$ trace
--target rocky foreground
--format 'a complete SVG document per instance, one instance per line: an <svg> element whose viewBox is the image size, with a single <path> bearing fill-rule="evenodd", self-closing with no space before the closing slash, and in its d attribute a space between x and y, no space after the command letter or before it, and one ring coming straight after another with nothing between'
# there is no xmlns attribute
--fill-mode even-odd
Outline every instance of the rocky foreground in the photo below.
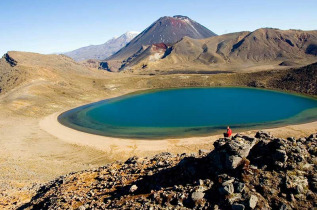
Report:
<svg viewBox="0 0 317 210"><path fill-rule="evenodd" d="M222 138L215 142L213 151L200 150L198 154L183 154L173 155L169 153L162 153L150 158L143 158L133 157L124 162L116 162L97 169L73 173L61 177L41 187L29 203L24 205L20 209L106 209L167 209L184 209L188 208L201 209L309 209L317 208L317 176L316 172L317 166L317 134L313 134L306 138L295 139L291 137L286 139L276 138L265 132L259 131L255 137L245 136L238 134L231 138Z"/></svg>

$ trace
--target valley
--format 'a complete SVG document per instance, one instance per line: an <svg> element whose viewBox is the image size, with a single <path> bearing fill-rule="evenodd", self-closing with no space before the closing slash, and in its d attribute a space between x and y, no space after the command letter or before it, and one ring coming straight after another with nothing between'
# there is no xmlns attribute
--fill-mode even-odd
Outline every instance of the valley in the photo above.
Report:
<svg viewBox="0 0 317 210"><path fill-rule="evenodd" d="M0 72L13 72L8 80L2 80L1 87L2 91L0 104L1 126L2 165L0 173L1 179L2 199L0 203L7 205L18 205L29 200L37 188L33 183L44 183L59 175L88 168L94 168L116 160L124 160L133 155L144 156L150 156L162 151L169 151L174 153L195 152L202 148L212 148L212 142L220 136L196 137L184 139L169 139L149 144L145 141L135 140L116 140L112 138L88 135L60 126L56 119L59 113L84 104L118 96L140 90L178 87L248 86L295 92L315 96L317 92L317 65L315 64L296 69L280 70L245 73L195 74L145 75L139 75L123 73L114 73L92 69L80 65L68 58L61 55L43 55L31 53L15 52L10 52L0 60L2 68ZM289 126L269 130L273 133L282 137L291 135L297 137L317 132L316 122L306 124ZM15 64L13 66L8 63L8 56L10 62ZM195 138L194 145L191 138ZM255 132L249 130L248 134Z"/></svg>
<svg viewBox="0 0 317 210"><path fill-rule="evenodd" d="M283 30L272 28L260 28L253 31L244 31L218 35L204 26L186 16L177 15L160 17L141 32L128 32L103 44L83 47L63 54L45 54L17 51L9 51L3 55L0 61L0 209L9 209L46 207L75 208L83 209L96 207L89 199L94 198L94 190L88 190L82 198L73 203L68 195L57 193L59 197L55 198L55 190L67 193L82 193L81 187L77 188L75 180L80 177L82 186L99 179L108 187L112 183L104 180L104 175L116 177L116 171L124 172L117 166L129 168L126 181L121 180L124 185L132 183L144 175L142 166L138 166L137 156L150 161L145 167L149 176L160 177L158 172L179 165L184 158L192 158L194 162L201 163L200 159L213 154L220 151L210 152L216 147L222 152L229 152L218 145L222 144L233 147L237 144L244 146L255 143L266 150L265 142L283 143L285 151L274 147L276 155L286 154L290 157L299 158L292 152L298 149L294 143L303 142L302 148L306 155L303 160L307 165L294 166L293 170L306 170L309 181L314 186L313 176L314 170L309 164L314 164L314 150L316 143L317 120L308 118L298 123L264 127L266 132L259 132L255 129L232 130L238 135L230 139L222 139L222 132L188 136L173 135L158 139L149 139L141 135L142 139L132 138L131 133L124 136L100 136L72 129L61 124L57 118L63 113L80 106L141 91L152 91L157 89L211 87L244 87L278 91L310 97L313 101L317 96L317 30ZM258 164L255 156L237 157L244 167L242 171L234 169L231 173L256 173L260 170L265 171L265 167L258 169L248 163ZM120 208L121 198L112 198L109 202L102 196L94 199L101 199L98 208ZM282 164L272 163L266 177L276 177L275 170L294 165L293 159L288 161L285 157ZM188 180L192 181L198 178L189 174L182 184L187 184L188 188L179 187L188 196L195 187ZM257 184L256 176L243 195L243 202L251 208L247 200L255 190L253 186ZM122 201L129 203L125 207L140 207L132 200L138 198L145 202L149 201L139 194ZM268 202L259 195L261 199L258 205L275 206L274 199L278 197L275 191ZM237 97L225 103L238 103L242 108L249 101ZM298 201L289 201L297 207L303 207L306 197ZM173 161L165 167L159 166L156 157L162 161ZM188 208L195 207L192 201L183 204ZM278 103L267 99L261 105ZM113 186L118 187L121 182L114 178ZM225 195L226 203L220 203L224 207L237 204L228 203ZM312 207L315 193L308 198ZM280 108L289 105L280 100ZM165 204L158 200L157 205L163 208ZM151 103L142 103L139 110ZM284 195L283 199L278 199L277 203L287 200ZM231 183L233 179L220 176ZM109 194L120 192L113 189ZM183 101L190 100L195 97L188 97ZM207 201L207 207L214 203ZM281 139L277 141L271 134ZM311 192L305 188L301 192ZM155 167L151 171L146 167ZM145 186L147 190L154 186ZM69 186L72 190L63 190ZM130 162L122 163L129 158ZM150 194L157 196L156 191ZM132 179L133 174L139 176ZM266 186L274 186L273 182ZM238 177L234 182L241 181ZM294 191L293 186L287 186ZM134 186L130 186L135 193ZM69 181L70 185L64 183ZM164 190L170 192L169 188Z"/></svg>

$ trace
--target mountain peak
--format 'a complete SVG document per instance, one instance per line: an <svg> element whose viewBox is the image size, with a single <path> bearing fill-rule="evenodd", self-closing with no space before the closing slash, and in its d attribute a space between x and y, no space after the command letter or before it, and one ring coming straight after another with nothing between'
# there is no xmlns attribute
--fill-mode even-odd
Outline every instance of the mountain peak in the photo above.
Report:
<svg viewBox="0 0 317 210"><path fill-rule="evenodd" d="M124 34L126 35L132 35L130 34L135 35L136 35L140 33L141 32L133 31L129 31Z"/></svg>
<svg viewBox="0 0 317 210"><path fill-rule="evenodd" d="M189 17L181 15L174 15L173 18L182 19L182 20L187 19L191 19Z"/></svg>
<svg viewBox="0 0 317 210"><path fill-rule="evenodd" d="M130 31L118 37L115 37L100 45L93 45L85 47L83 47L73 51L64 53L66 55L72 58L77 61L81 61L89 59L94 59L101 60L105 59L113 54L119 50L132 40L135 37L140 33L135 31L134 31Z"/></svg>
<svg viewBox="0 0 317 210"><path fill-rule="evenodd" d="M130 37L130 41L131 40L139 34L141 32L133 31L129 31L127 32L121 36L124 37L125 37L129 39Z"/></svg>
<svg viewBox="0 0 317 210"><path fill-rule="evenodd" d="M131 56L135 53L143 46L148 46L154 44L163 43L167 45L173 44L179 41L184 37L187 36L194 39L202 39L206 38L217 35L205 27L185 16L180 15L176 15L172 17L166 16L162 17L157 20L142 32L123 48L115 54L108 59L111 60L124 60Z"/></svg>

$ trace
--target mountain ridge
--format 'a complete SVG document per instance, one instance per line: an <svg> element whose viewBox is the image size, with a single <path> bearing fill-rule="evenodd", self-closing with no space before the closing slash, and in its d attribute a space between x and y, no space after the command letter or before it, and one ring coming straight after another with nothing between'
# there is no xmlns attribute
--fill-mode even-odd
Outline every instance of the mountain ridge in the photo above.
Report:
<svg viewBox="0 0 317 210"><path fill-rule="evenodd" d="M226 34L198 40L188 37L184 37L179 41L161 53L159 58L154 61L149 58L155 54L155 52L149 54L141 59L130 57L122 70L126 70L139 71L143 69L148 70L162 70L179 69L184 70L193 69L216 70L220 69L227 70L237 70L248 67L257 68L262 65L269 65L273 68L280 68L285 65L296 66L306 65L317 61L317 31L285 30L266 28L262 28L251 32L246 31Z"/></svg>
<svg viewBox="0 0 317 210"><path fill-rule="evenodd" d="M140 33L135 31L134 31L130 31L125 33L118 37L114 37L103 44L97 45L91 45L84 47L79 48L75 50L64 53L63 54L68 56L72 58L76 61L82 61L90 59L94 59L101 60L105 59L115 53L123 47L128 43L136 36Z"/></svg>

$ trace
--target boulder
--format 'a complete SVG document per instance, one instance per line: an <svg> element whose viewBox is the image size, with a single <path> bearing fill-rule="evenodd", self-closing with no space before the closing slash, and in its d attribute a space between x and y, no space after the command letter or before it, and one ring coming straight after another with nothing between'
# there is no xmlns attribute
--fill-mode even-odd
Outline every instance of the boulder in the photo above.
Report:
<svg viewBox="0 0 317 210"><path fill-rule="evenodd" d="M258 131L255 136L257 138L270 138L273 136L269 133L271 132L262 131Z"/></svg>
<svg viewBox="0 0 317 210"><path fill-rule="evenodd" d="M317 139L317 133L313 134L312 134L307 138L312 139Z"/></svg>
<svg viewBox="0 0 317 210"><path fill-rule="evenodd" d="M83 206L79 206L78 209L79 210L85 210L86 209L85 206L81 205Z"/></svg>
<svg viewBox="0 0 317 210"><path fill-rule="evenodd" d="M225 149L228 154L233 155L237 155L241 157L247 157L249 153L251 148L254 146L253 141L251 142L247 141L243 139L239 140L240 139L235 139L230 141L225 145Z"/></svg>
<svg viewBox="0 0 317 210"><path fill-rule="evenodd" d="M222 195L230 195L234 193L234 187L232 183L225 182L221 185L223 186L220 186L219 191Z"/></svg>
<svg viewBox="0 0 317 210"><path fill-rule="evenodd" d="M202 155L206 155L211 152L209 151L211 150L201 149L200 149L198 153L199 153L200 157Z"/></svg>
<svg viewBox="0 0 317 210"><path fill-rule="evenodd" d="M242 204L234 204L231 206L232 210L244 210L245 208L246 207Z"/></svg>
<svg viewBox="0 0 317 210"><path fill-rule="evenodd" d="M232 206L233 204L242 200L242 194L238 193L235 193L231 195L226 198L226 200L228 203L229 204Z"/></svg>
<svg viewBox="0 0 317 210"><path fill-rule="evenodd" d="M296 142L295 138L293 137L288 137L287 140L293 143Z"/></svg>
<svg viewBox="0 0 317 210"><path fill-rule="evenodd" d="M244 192L243 191L245 187L245 184L241 182L238 182L234 184L234 188L235 192L239 192L238 193Z"/></svg>
<svg viewBox="0 0 317 210"><path fill-rule="evenodd" d="M131 193L135 192L138 188L136 185L132 185L130 188L129 192Z"/></svg>
<svg viewBox="0 0 317 210"><path fill-rule="evenodd" d="M258 200L257 196L253 195L251 195L251 196L248 203L250 208L253 209L256 207Z"/></svg>
<svg viewBox="0 0 317 210"><path fill-rule="evenodd" d="M213 145L214 145L215 150L218 150L219 149L227 143L226 140L227 139L221 138L219 140L215 141Z"/></svg>
<svg viewBox="0 0 317 210"><path fill-rule="evenodd" d="M205 193L204 193L200 191L195 191L197 192L193 192L191 195L191 198L195 203L201 201L204 197Z"/></svg>
<svg viewBox="0 0 317 210"><path fill-rule="evenodd" d="M292 210L292 209L289 205L282 203L279 209L280 210Z"/></svg>
<svg viewBox="0 0 317 210"><path fill-rule="evenodd" d="M200 179L195 183L200 186L204 185L204 181Z"/></svg>
<svg viewBox="0 0 317 210"><path fill-rule="evenodd" d="M307 192L308 188L308 179L303 176L293 175L289 175L291 176L286 176L286 180L285 185L287 189L295 191L298 194L305 194Z"/></svg>
<svg viewBox="0 0 317 210"><path fill-rule="evenodd" d="M242 158L236 155L232 156L228 156L227 154L226 160L226 164L225 168L228 169L233 170L231 169L236 169L240 164L242 160Z"/></svg>
<svg viewBox="0 0 317 210"><path fill-rule="evenodd" d="M245 139L238 136L232 138L234 139L230 140L224 139L220 139L214 143L215 149L209 156L211 160L212 167L215 167L220 170L224 169L229 170L233 170L237 168L240 164L242 160L248 156L251 150L257 141L256 139L249 137L245 137L246 139Z"/></svg>
<svg viewBox="0 0 317 210"><path fill-rule="evenodd" d="M273 159L274 161L278 161L284 163L286 163L288 157L286 153L286 151L278 149L277 149L273 155Z"/></svg>
<svg viewBox="0 0 317 210"><path fill-rule="evenodd" d="M128 164L133 164L137 162L139 158L136 156L132 156L134 157L130 157L128 160L127 159L125 163Z"/></svg>

